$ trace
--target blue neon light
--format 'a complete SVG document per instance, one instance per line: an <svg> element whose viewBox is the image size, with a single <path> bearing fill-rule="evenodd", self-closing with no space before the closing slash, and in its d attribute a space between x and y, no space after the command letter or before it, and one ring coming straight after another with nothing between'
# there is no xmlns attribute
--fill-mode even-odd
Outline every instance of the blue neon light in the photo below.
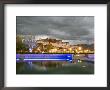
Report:
<svg viewBox="0 0 110 90"><path fill-rule="evenodd" d="M72 61L73 59L73 54L16 54L16 61L21 61L19 60L28 61Z"/></svg>

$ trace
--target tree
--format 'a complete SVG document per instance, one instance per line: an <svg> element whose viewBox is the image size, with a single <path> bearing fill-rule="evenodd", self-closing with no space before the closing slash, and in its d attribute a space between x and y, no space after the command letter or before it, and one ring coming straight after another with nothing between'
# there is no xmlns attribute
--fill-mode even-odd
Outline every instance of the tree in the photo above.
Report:
<svg viewBox="0 0 110 90"><path fill-rule="evenodd" d="M16 38L16 52L20 51L23 50L21 51L27 50L28 50L28 49L27 45L22 42L22 38L18 36Z"/></svg>

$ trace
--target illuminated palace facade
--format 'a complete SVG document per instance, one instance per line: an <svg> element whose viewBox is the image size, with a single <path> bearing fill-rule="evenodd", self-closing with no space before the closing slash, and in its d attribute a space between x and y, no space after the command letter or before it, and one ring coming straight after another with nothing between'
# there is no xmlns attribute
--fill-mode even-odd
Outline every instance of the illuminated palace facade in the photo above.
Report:
<svg viewBox="0 0 110 90"><path fill-rule="evenodd" d="M69 48L70 47L69 42L62 42L62 40L60 40L45 38L47 39L43 39L37 40L37 43L43 43L41 44L46 45L50 44L56 47L58 47Z"/></svg>
<svg viewBox="0 0 110 90"><path fill-rule="evenodd" d="M35 52L39 51L39 49L41 53L42 52L44 51L45 52L45 49L48 48L49 45L53 47L47 51L46 52L68 52L75 53L73 52L80 53L94 53L94 49L92 46L92 50L91 51L91 47L86 44L78 45L70 45L69 42L64 42L61 40L54 39L50 38L40 39L36 39L37 36L31 35L16 35L18 36L22 39L22 43L26 44L27 46L28 44L28 47L34 50L35 50ZM95 45L91 45L93 46Z"/></svg>
<svg viewBox="0 0 110 90"><path fill-rule="evenodd" d="M74 46L70 45L69 46L69 42L62 42L62 40L53 39L49 38L36 40L36 36L30 35L18 35L22 40L22 42L29 45L29 47L32 43L34 46L37 45L39 43L43 43L41 44L46 45L50 44L56 47L69 48Z"/></svg>

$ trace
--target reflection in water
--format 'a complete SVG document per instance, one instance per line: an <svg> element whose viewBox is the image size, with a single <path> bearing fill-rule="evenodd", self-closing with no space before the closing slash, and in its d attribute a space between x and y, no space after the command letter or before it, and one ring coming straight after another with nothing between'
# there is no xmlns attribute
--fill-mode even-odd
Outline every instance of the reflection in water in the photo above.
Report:
<svg viewBox="0 0 110 90"><path fill-rule="evenodd" d="M27 62L23 62L23 60L20 61L22 62L16 62L16 73L19 74L94 74L94 55L88 55L76 54L78 55L74 55L74 58L72 62L71 63L65 60L63 61L45 61L47 60L43 61L43 60L35 62L30 62L32 61Z"/></svg>

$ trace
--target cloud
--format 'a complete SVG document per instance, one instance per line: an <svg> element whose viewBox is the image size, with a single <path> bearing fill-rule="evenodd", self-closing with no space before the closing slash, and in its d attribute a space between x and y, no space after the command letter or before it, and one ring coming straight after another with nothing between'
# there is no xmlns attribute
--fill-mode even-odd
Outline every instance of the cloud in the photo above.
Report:
<svg viewBox="0 0 110 90"><path fill-rule="evenodd" d="M29 34L36 35L40 37L41 35L41 37L46 36L60 39L65 40L92 40L90 41L94 40L94 17L92 16L17 16L16 21L17 21L16 25L17 23L17 34Z"/></svg>
<svg viewBox="0 0 110 90"><path fill-rule="evenodd" d="M35 38L36 40L49 38L58 39L60 38L53 37L55 36L47 35L36 35Z"/></svg>
<svg viewBox="0 0 110 90"><path fill-rule="evenodd" d="M64 31L52 29L49 29L49 33L52 35L53 33L53 35L66 36L70 36L70 34Z"/></svg>

